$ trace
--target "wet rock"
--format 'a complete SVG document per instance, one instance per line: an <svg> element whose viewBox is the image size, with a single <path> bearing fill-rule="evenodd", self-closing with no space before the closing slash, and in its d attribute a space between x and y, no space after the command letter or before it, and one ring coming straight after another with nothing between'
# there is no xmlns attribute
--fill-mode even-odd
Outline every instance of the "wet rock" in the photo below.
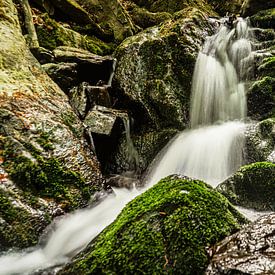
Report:
<svg viewBox="0 0 275 275"><path fill-rule="evenodd" d="M166 127L169 128L173 127L182 129L187 124L191 83L193 70L197 53L205 37L213 30L212 26L207 20L206 14L194 9L189 9L182 11L175 16L174 20L164 22L161 26L148 29L132 37L125 40L116 50L115 55L118 60L114 80L115 96L119 99L116 106L119 108L131 108L131 114L138 124L150 124L162 128Z"/></svg>
<svg viewBox="0 0 275 275"><path fill-rule="evenodd" d="M42 65L42 67L47 73L59 86L62 90L66 92L67 91L78 83L77 77L78 77L77 67L77 63L66 63L60 62L62 63L49 63Z"/></svg>
<svg viewBox="0 0 275 275"><path fill-rule="evenodd" d="M69 96L70 104L81 119L84 119L88 112L96 105L107 107L111 107L111 101L109 93L110 88L111 87L107 85L101 86L94 86L88 85L90 84L86 82L82 82L80 85L75 87L70 90L68 96Z"/></svg>
<svg viewBox="0 0 275 275"><path fill-rule="evenodd" d="M127 117L127 113L124 113L117 110L112 109L101 106L94 106L94 107L87 115L84 121L84 125L93 133L95 133L105 135L110 135L117 119L120 118Z"/></svg>
<svg viewBox="0 0 275 275"><path fill-rule="evenodd" d="M138 272L145 274L202 274L208 263L208 259L205 248L232 233L240 227L239 223L244 221L240 214L230 205L226 199L213 189L201 182L183 177L172 176L164 179L147 191L130 202L122 211L116 220L109 226L82 252L73 259L71 263L64 267L58 274L94 274L107 273L134 274Z"/></svg>
<svg viewBox="0 0 275 275"><path fill-rule="evenodd" d="M275 7L274 1L272 0L246 0L245 2L244 0L241 10L241 15L245 17L255 14L260 11Z"/></svg>
<svg viewBox="0 0 275 275"><path fill-rule="evenodd" d="M55 62L76 63L78 64L79 81L88 81L92 85L96 85L100 81L106 83L107 85L113 72L115 59L109 56L101 57L103 56L96 55L84 50L70 47L61 46L56 48L53 52L55 57Z"/></svg>
<svg viewBox="0 0 275 275"><path fill-rule="evenodd" d="M110 175L110 177L108 177L106 181L106 185L108 185L114 187L131 189L140 185L141 184L139 180L136 177L134 172L129 172L128 170L128 172L118 175Z"/></svg>
<svg viewBox="0 0 275 275"><path fill-rule="evenodd" d="M32 53L36 58L39 62L41 64L52 63L54 61L54 57L51 51L46 49L42 47L38 47L40 48L33 48L31 49Z"/></svg>
<svg viewBox="0 0 275 275"><path fill-rule="evenodd" d="M0 236L10 236L11 240L5 239L6 249L16 243L16 247L23 247L37 242L37 237L40 231L58 212L52 210L47 206L53 201L54 208L69 211L87 204L91 194L101 186L102 178L98 160L87 142L83 137L85 130L81 122L72 110L67 97L45 72L26 46L25 40L22 34L15 6L12 0L8 0L0 2L0 42L1 46L0 63L0 149L1 168L4 169L5 181L0 183L1 190L5 194L0 198L6 201L2 204L1 213L9 209L12 211L2 216L5 226L1 228ZM42 218L41 229L31 225L35 223L30 216L37 221L36 214ZM20 227L24 228L24 232L20 233ZM45 202L44 208L41 199Z"/></svg>
<svg viewBox="0 0 275 275"><path fill-rule="evenodd" d="M207 269L206 273L207 275L228 274L247 274L251 275L258 274L274 274L275 266L274 256L275 250L275 214L270 214L270 215L262 217L253 223L247 226L237 233L225 239L210 249L211 262Z"/></svg>
<svg viewBox="0 0 275 275"><path fill-rule="evenodd" d="M273 9L264 10L260 11L252 16L250 18L252 25L255 26L262 28L273 29L275 28L275 3Z"/></svg>
<svg viewBox="0 0 275 275"><path fill-rule="evenodd" d="M275 118L270 118L257 123L251 123L248 127L246 133L246 160L250 163L262 161L267 161L275 163Z"/></svg>
<svg viewBox="0 0 275 275"><path fill-rule="evenodd" d="M130 158L129 153L129 149L127 143L126 135L123 135L118 142L118 145L114 153L109 157L106 169L107 173L121 173L135 169L138 174L142 174L147 168L153 160L157 154L168 142L178 131L175 129L162 129L164 130L145 132L139 135L135 134L131 134L131 138L137 154L137 163L133 163L133 159Z"/></svg>
<svg viewBox="0 0 275 275"><path fill-rule="evenodd" d="M217 190L227 197L233 204L262 211L265 210L275 211L275 199L274 195L275 189L275 164L267 162L259 162L250 164L241 168L232 176L217 187Z"/></svg>

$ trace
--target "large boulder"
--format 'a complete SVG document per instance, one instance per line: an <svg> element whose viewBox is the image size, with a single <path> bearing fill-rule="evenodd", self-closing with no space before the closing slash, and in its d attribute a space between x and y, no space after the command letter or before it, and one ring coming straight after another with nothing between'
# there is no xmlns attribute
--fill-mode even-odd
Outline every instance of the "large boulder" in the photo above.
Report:
<svg viewBox="0 0 275 275"><path fill-rule="evenodd" d="M235 234L225 239L213 247L210 253L212 254L211 263L207 269L206 275L229 274L274 274L275 266L274 256L275 244L275 239L274 235L275 229L275 214L270 214L261 218Z"/></svg>
<svg viewBox="0 0 275 275"><path fill-rule="evenodd" d="M1 215L0 228L3 244L2 249L12 246L21 247L33 244L37 241L38 232L48 224L54 215L51 208L68 211L87 204L91 194L101 186L102 178L98 162L95 155L84 137L85 131L83 126L69 104L67 97L42 69L40 65L28 49L20 27L16 9L12 0L7 0L0 3L0 72L0 165Z"/></svg>
<svg viewBox="0 0 275 275"><path fill-rule="evenodd" d="M193 70L197 54L206 36L213 31L213 26L208 22L206 14L196 9L191 8L183 10L175 15L173 19L165 22L159 26L148 29L136 35L125 40L118 48L115 53L117 60L117 65L113 83L119 100L116 105L120 108L131 108L131 113L137 124L151 124L151 126L159 128L168 127L172 127L181 129L185 127L188 121L188 113L191 85Z"/></svg>
<svg viewBox="0 0 275 275"><path fill-rule="evenodd" d="M234 204L241 206L258 210L275 210L275 199L274 195L275 191L275 164L266 162L260 162L248 165L241 168L232 176L224 182L219 185L216 189L224 195Z"/></svg>
<svg viewBox="0 0 275 275"><path fill-rule="evenodd" d="M82 252L58 274L187 274L202 274L208 263L206 248L232 233L239 228L239 222L245 221L226 199L213 189L202 182L176 176L172 176L164 179L128 204L114 222L108 227Z"/></svg>

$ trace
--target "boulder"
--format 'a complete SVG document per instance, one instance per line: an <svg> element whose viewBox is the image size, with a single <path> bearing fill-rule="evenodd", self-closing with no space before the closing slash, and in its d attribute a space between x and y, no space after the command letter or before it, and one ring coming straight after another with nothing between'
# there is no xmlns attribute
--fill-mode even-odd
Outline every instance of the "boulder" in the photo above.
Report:
<svg viewBox="0 0 275 275"><path fill-rule="evenodd" d="M112 37L115 42L120 42L129 36L133 35L137 30L136 26L133 23L130 17L124 8L118 0L96 0L98 1L90 0L76 0L79 5L86 11L97 25L101 29L110 37Z"/></svg>
<svg viewBox="0 0 275 275"><path fill-rule="evenodd" d="M275 230L275 213L262 217L253 223L244 228L236 234L228 237L210 249L211 262L206 271L205 275L228 274L273 274L275 269L274 255L275 249L275 238L274 234Z"/></svg>
<svg viewBox="0 0 275 275"><path fill-rule="evenodd" d="M275 8L275 4L273 0L244 0L242 6L241 11L241 15L245 17L253 15L260 11L271 8Z"/></svg>
<svg viewBox="0 0 275 275"><path fill-rule="evenodd" d="M196 180L192 180L184 177L172 176L164 179L147 191L130 202L122 211L115 221L109 226L62 270L58 274L144 274L202 274L208 263L206 248L239 229L240 223L244 221L242 217L222 195L204 183Z"/></svg>
<svg viewBox="0 0 275 275"><path fill-rule="evenodd" d="M260 122L250 123L247 128L245 135L246 135L246 159L248 163L267 161L275 163L275 118L270 118L264 120Z"/></svg>
<svg viewBox="0 0 275 275"><path fill-rule="evenodd" d="M0 234L4 239L5 249L12 246L23 247L34 244L37 240L39 233L52 219L55 211L50 211L51 205L55 205L54 209L61 209L67 211L86 205L92 193L101 186L102 178L98 160L84 137L84 128L81 122L72 110L67 97L49 77L28 49L20 27L16 9L13 1L8 0L0 2L0 45L1 49L0 60L0 150L1 182L0 186L1 194L1 221Z"/></svg>
<svg viewBox="0 0 275 275"><path fill-rule="evenodd" d="M275 117L275 77L266 76L261 79L253 83L253 84L249 90L247 95L247 99L248 115L253 119L260 120L271 117ZM274 67L274 62L270 64Z"/></svg>
<svg viewBox="0 0 275 275"><path fill-rule="evenodd" d="M251 23L254 25L252 26L256 26L260 28L267 28L274 29L275 27L275 8L272 9L264 10L262 10L250 17ZM274 6L275 7L275 3Z"/></svg>
<svg viewBox="0 0 275 275"><path fill-rule="evenodd" d="M83 35L76 31L72 29L69 24L65 23L57 22L46 13L42 14L37 12L36 18L34 22L40 46L50 50L54 50L57 46L67 46L79 48L90 51L90 52L101 55L110 53L112 49L109 45L97 38L93 36L87 35Z"/></svg>
<svg viewBox="0 0 275 275"><path fill-rule="evenodd" d="M136 35L125 40L117 49L115 53L117 60L117 65L113 85L116 91L116 95L119 99L116 106L119 108L131 108L131 115L138 124L144 124L159 128L176 128L181 129L185 127L188 121L188 114L191 84L193 70L197 54L206 36L213 31L213 26L208 22L206 14L196 9L188 9L180 12L171 20L166 21L160 26L150 28Z"/></svg>
<svg viewBox="0 0 275 275"><path fill-rule="evenodd" d="M217 189L219 191L224 195L234 204L245 207L263 211L264 210L268 210L275 211L275 199L274 195L275 189L275 164L267 162L259 162L250 164L241 168L232 176L218 186Z"/></svg>

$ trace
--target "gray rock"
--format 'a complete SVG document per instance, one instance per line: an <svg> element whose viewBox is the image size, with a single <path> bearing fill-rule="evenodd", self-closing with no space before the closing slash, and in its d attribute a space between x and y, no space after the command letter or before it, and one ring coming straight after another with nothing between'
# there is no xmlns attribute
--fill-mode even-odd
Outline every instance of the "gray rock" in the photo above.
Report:
<svg viewBox="0 0 275 275"><path fill-rule="evenodd" d="M78 74L77 69L77 63L66 63L60 62L62 63L49 63L42 65L43 68L52 79L59 85L62 90L66 92L71 88L78 83L78 79L77 78Z"/></svg>
<svg viewBox="0 0 275 275"><path fill-rule="evenodd" d="M211 262L206 271L206 275L243 274L251 275L258 274L274 274L275 266L274 256L275 254L275 213L262 217L255 222L249 225L234 235L228 237L210 249L209 253L211 258Z"/></svg>
<svg viewBox="0 0 275 275"><path fill-rule="evenodd" d="M112 130L117 119L119 118L128 117L127 113L112 109L101 106L94 106L94 107L87 115L84 121L84 124L90 132L105 135L111 135Z"/></svg>
<svg viewBox="0 0 275 275"><path fill-rule="evenodd" d="M104 56L104 57L88 52L88 51L76 48L64 46L61 46L56 48L53 52L56 62L61 62L78 63L78 73L80 81L88 81L92 85L96 85L100 81L108 85L113 75L114 65L115 61L116 62L114 58L109 56Z"/></svg>

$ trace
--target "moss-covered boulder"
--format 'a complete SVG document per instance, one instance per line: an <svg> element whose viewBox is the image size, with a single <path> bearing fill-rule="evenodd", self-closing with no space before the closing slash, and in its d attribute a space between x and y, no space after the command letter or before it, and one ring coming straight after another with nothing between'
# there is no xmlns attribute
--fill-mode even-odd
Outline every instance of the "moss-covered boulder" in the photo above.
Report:
<svg viewBox="0 0 275 275"><path fill-rule="evenodd" d="M133 23L131 18L122 5L119 0L96 0L98 1L90 0L75 0L90 16L93 20L109 37L113 39L117 42L120 42L127 37L132 35L138 31L137 27ZM85 27L88 31L89 25ZM79 27L83 30L85 29Z"/></svg>
<svg viewBox="0 0 275 275"><path fill-rule="evenodd" d="M79 48L90 51L90 52L101 55L111 53L112 47L94 36L83 35L71 29L69 25L60 23L49 17L50 16L46 13L42 14L37 14L37 18L35 22L36 29L40 46L50 50L52 50L59 46L67 46Z"/></svg>
<svg viewBox="0 0 275 275"><path fill-rule="evenodd" d="M260 162L248 165L241 168L231 177L217 187L217 191L218 190L224 195L234 204L249 208L253 208L259 210L275 210L275 164L267 162Z"/></svg>
<svg viewBox="0 0 275 275"><path fill-rule="evenodd" d="M267 28L274 29L275 27L275 8L271 9L265 10L260 11L252 16L250 17L251 23L255 26L262 28ZM275 7L275 4L274 5Z"/></svg>
<svg viewBox="0 0 275 275"><path fill-rule="evenodd" d="M149 11L145 8L137 5L133 2L127 0L122 2L123 5L131 17L133 21L135 24L143 29L157 25L164 21L168 20L168 19L172 18L172 17L171 13L167 12L153 12Z"/></svg>
<svg viewBox="0 0 275 275"><path fill-rule="evenodd" d="M239 222L245 221L226 199L213 189L202 182L194 180L172 176L164 179L128 204L115 221L100 234L86 249L73 259L72 263L68 264L59 274L202 274L208 263L206 248L239 229Z"/></svg>
<svg viewBox="0 0 275 275"><path fill-rule="evenodd" d="M0 43L1 47L0 60L0 181L1 199L3 203L1 207L1 220L0 235L5 236L5 248L14 245L21 247L32 244L36 241L39 233L54 216L54 209L61 209L61 213L87 204L90 196L101 184L102 180L99 164L93 151L84 137L85 133L84 127L71 108L67 97L42 69L27 47L19 22L16 9L13 1L7 0L0 3ZM20 234L20 225L23 230ZM39 223L38 219L45 221ZM11 240L6 239L10 235ZM39 229L35 226L39 224Z"/></svg>
<svg viewBox="0 0 275 275"><path fill-rule="evenodd" d="M116 106L119 108L131 108L131 113L137 124L150 124L158 128L177 128L182 129L188 123L188 113L192 76L196 57L206 35L213 31L212 27L207 20L207 15L199 10L190 8L175 14L173 18L156 27L150 28L136 35L125 40L118 48L115 53L115 56L118 60L113 84L119 99Z"/></svg>
<svg viewBox="0 0 275 275"><path fill-rule="evenodd" d="M243 1L241 12L242 16L246 17L249 16L256 14L257 12L271 8L275 8L275 4L273 0L247 0Z"/></svg>
<svg viewBox="0 0 275 275"><path fill-rule="evenodd" d="M248 115L254 119L260 120L271 117L275 117L275 77L266 76L261 79L255 82L249 90L247 96ZM274 67L274 63L270 63L268 66Z"/></svg>
<svg viewBox="0 0 275 275"><path fill-rule="evenodd" d="M269 118L262 121L256 123L252 123L248 125L246 133L246 159L249 163L265 161L274 162L275 164L275 118Z"/></svg>

